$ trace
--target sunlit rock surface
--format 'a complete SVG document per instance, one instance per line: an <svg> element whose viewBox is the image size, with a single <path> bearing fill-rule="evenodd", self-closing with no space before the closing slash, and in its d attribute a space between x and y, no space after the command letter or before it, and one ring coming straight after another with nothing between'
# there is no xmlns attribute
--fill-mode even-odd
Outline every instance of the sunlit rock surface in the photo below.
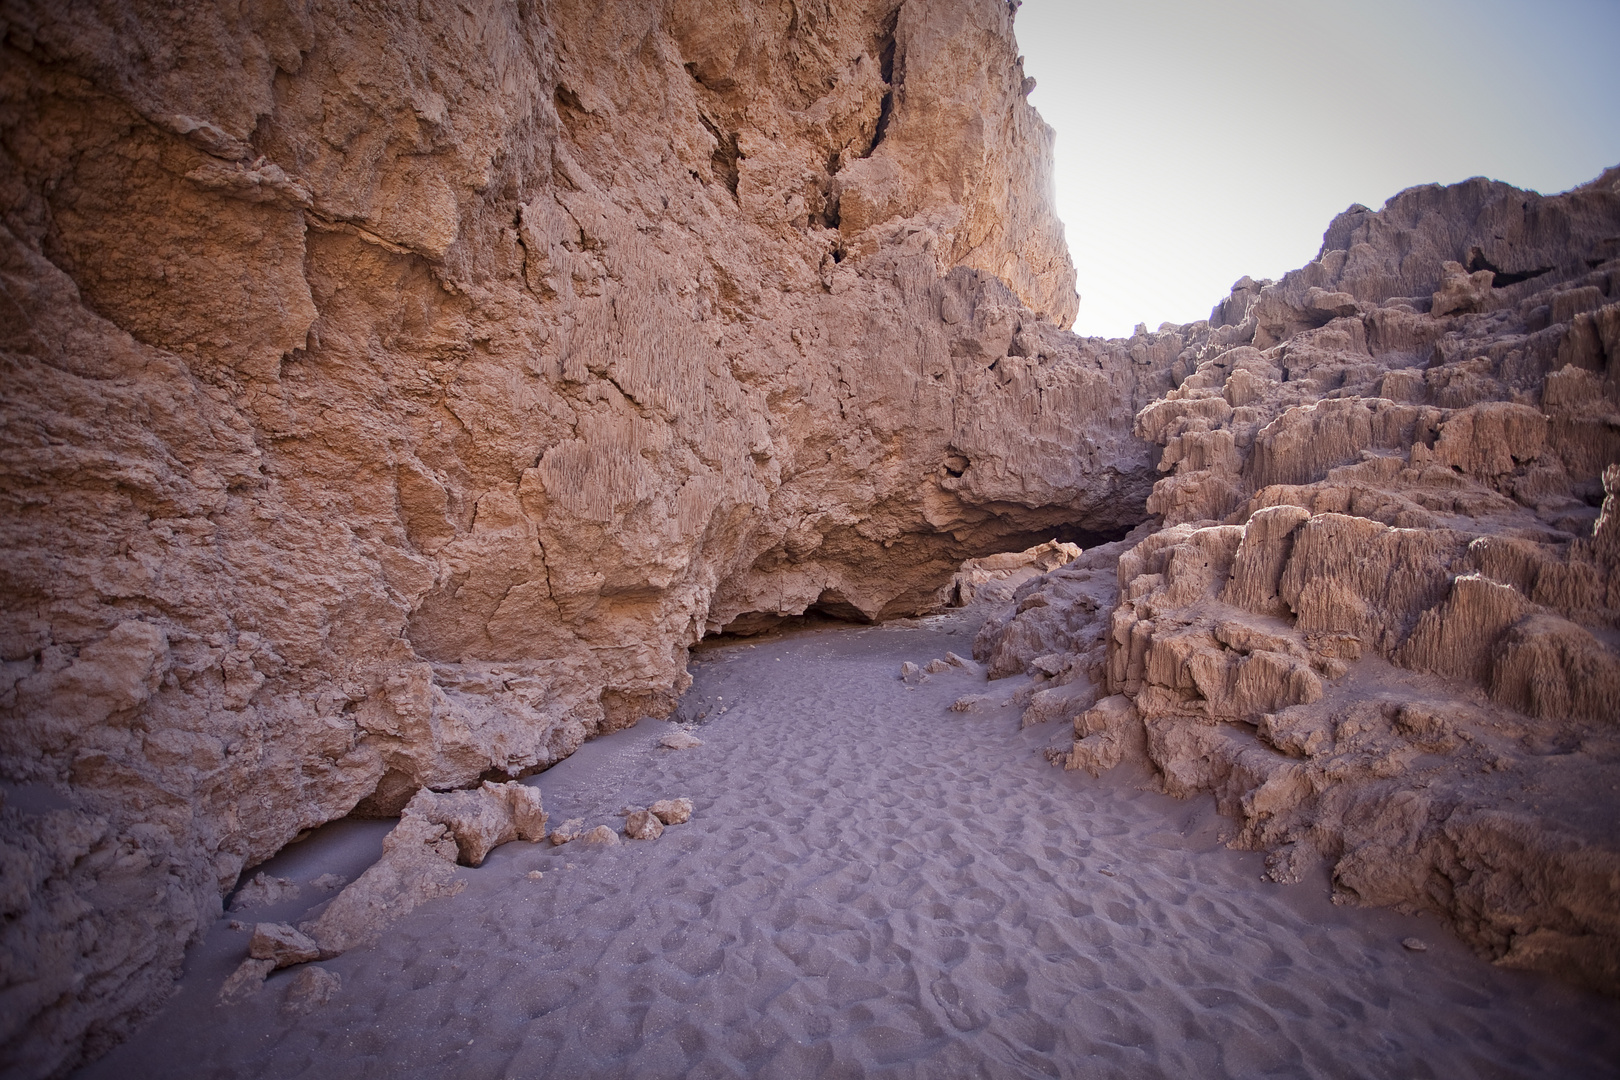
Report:
<svg viewBox="0 0 1620 1080"><path fill-rule="evenodd" d="M1149 761L1169 793L1209 792L1242 826L1237 843L1269 851L1272 877L1294 882L1319 858L1331 863L1336 899L1436 911L1499 963L1551 971L1620 993L1620 523L1620 168L1552 198L1481 180L1406 190L1377 213L1356 206L1331 223L1317 261L1273 284L1244 279L1211 315L1208 345L1175 361L1176 387L1137 414L1137 432L1163 448L1150 508L1165 526L1135 543L1097 550L1019 588L1006 612L985 625L976 651L1002 673L1029 671L1050 682L1031 696L1025 720L1072 719L1075 739L1062 764L1098 772L1131 758Z"/></svg>
<svg viewBox="0 0 1620 1080"><path fill-rule="evenodd" d="M963 559L1068 536L1119 533L1144 518L1154 451L1131 432L1134 413L1167 388L1176 348L1074 339L1074 275L1050 201L1050 132L1025 100L1008 5L999 0L731 5L704 2L427 4L401 10L274 2L181 9L153 3L60 6L19 0L0 12L0 277L6 298L0 510L3 685L5 1062L27 1075L51 1074L103 1049L163 998L187 942L243 872L310 827L352 812L395 814L423 786L450 790L551 765L591 736L674 706L691 642L738 621L820 609L866 620L929 608Z"/></svg>

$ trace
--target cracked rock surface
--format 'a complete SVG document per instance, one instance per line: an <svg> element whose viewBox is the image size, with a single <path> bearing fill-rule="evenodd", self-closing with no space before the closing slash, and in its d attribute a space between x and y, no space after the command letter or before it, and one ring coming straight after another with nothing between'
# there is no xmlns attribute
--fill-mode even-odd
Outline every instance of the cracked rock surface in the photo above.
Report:
<svg viewBox="0 0 1620 1080"><path fill-rule="evenodd" d="M8 1005L0 1036L7 1065L43 1076L105 1050L165 994L183 951L240 875L307 829L352 812L392 816L425 785L441 791L550 766L593 736L674 707L689 645L721 627L820 609L864 620L928 609L963 559L1051 539L1053 529L1114 533L1141 520L1153 463L1130 418L1167 384L1173 351L1072 338L1074 275L1049 199L1050 132L1025 100L1008 6L1000 0L881 0L757 8L684 1L423 4L403 12L264 0L184 12L153 2L73 7L19 0L0 11L0 283L6 302L0 468L0 690Z"/></svg>
<svg viewBox="0 0 1620 1080"><path fill-rule="evenodd" d="M852 0L754 7L690 0L422 2L412 11L263 0L183 11L149 0L83 6L9 0L0 9L0 780L0 936L5 984L0 1062L24 1075L57 1075L108 1049L164 999L183 957L243 875L310 829L350 814L404 817L372 884L352 883L321 915L335 939L361 940L379 909L451 892L500 837L544 828L539 808L459 806L451 793L549 768L591 739L676 708L690 646L716 631L755 632L807 611L871 622L943 603L964 560L1071 538L1090 549L1153 518L1170 529L1115 558L1136 573L1109 599L1099 556L1060 567L1068 592L1013 618L989 663L1031 665L1052 682L1106 668L1095 693L1039 699L1052 716L1124 695L1144 724L1258 740L1308 772L1313 746L1383 762L1397 730L1439 747L1476 729L1445 710L1459 692L1516 732L1490 751L1577 745L1602 762L1614 689L1614 531L1593 527L1615 446L1614 176L1546 200L1484 181L1407 192L1378 214L1356 207L1332 223L1319 261L1277 283L1241 282L1209 321L1114 342L1073 337L1074 275L1049 197L1051 134L1030 105L1004 0ZM1501 918L1485 905L1479 938L1523 960L1611 978L1602 912ZM1295 709L1328 708L1371 664L1435 680L1347 733ZM1431 895L1439 884L1388 886L1357 877L1362 898ZM1267 826L1303 852L1280 793ZM1609 873L1577 844L1573 874ZM1093 736L1130 725L1116 701ZM309 1002L331 986L304 975ZM579 839L618 843L600 824Z"/></svg>
<svg viewBox="0 0 1620 1080"><path fill-rule="evenodd" d="M1377 213L1356 206L1331 223L1316 261L1272 284L1244 279L1211 315L1211 343L1176 360L1176 387L1137 414L1137 432L1164 448L1149 508L1164 520L1021 586L975 644L993 674L1030 672L1042 686L1029 696L1024 721L1072 720L1075 741L1057 760L1095 774L1131 759L1151 762L1162 790L1182 796L1208 792L1243 825L1236 844L1268 851L1272 879L1295 882L1325 858L1337 900L1436 912L1498 964L1547 970L1615 994L1620 986L1620 502L1620 167L1573 191L1548 198L1484 180L1404 191Z"/></svg>

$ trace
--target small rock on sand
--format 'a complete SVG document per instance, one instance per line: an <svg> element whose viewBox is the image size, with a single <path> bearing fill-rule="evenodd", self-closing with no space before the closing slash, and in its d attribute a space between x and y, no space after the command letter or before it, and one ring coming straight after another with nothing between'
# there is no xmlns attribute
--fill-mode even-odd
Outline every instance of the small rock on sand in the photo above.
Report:
<svg viewBox="0 0 1620 1080"><path fill-rule="evenodd" d="M932 660L925 666L923 670L930 674L939 674L950 670L951 665L945 660L936 658Z"/></svg>
<svg viewBox="0 0 1620 1080"><path fill-rule="evenodd" d="M659 745L664 748L674 750L682 750L695 748L703 745L701 741L685 731L675 730L664 735L660 740Z"/></svg>
<svg viewBox="0 0 1620 1080"><path fill-rule="evenodd" d="M249 956L255 959L273 962L275 969L319 959L322 951L313 940L290 925L279 923L257 923L249 943Z"/></svg>
<svg viewBox="0 0 1620 1080"><path fill-rule="evenodd" d="M312 965L301 970L291 979L282 1004L283 1013L294 1016L302 1015L326 1004L341 987L341 979L338 974L318 966Z"/></svg>
<svg viewBox="0 0 1620 1080"><path fill-rule="evenodd" d="M538 870L532 870L528 872L527 877L533 880L541 880L543 877L543 872Z"/></svg>
<svg viewBox="0 0 1620 1080"><path fill-rule="evenodd" d="M269 973L274 970L276 966L273 960L250 958L242 962L238 967L225 981L220 990L219 999L222 1003L239 999L255 993L260 989Z"/></svg>
<svg viewBox="0 0 1620 1080"><path fill-rule="evenodd" d="M694 805L691 799L685 797L676 799L663 799L655 802L647 809L665 825L683 824L689 821L694 810Z"/></svg>
<svg viewBox="0 0 1620 1080"><path fill-rule="evenodd" d="M1420 952L1427 951L1428 947L1426 943L1421 939L1416 937L1407 937L1400 942L1404 948L1410 951Z"/></svg>
<svg viewBox="0 0 1620 1080"><path fill-rule="evenodd" d="M553 845L561 845L580 838L585 832L583 819L569 819L551 831L550 840Z"/></svg>
<svg viewBox="0 0 1620 1080"><path fill-rule="evenodd" d="M331 873L321 875L310 882L311 886L322 891L331 891L342 888L347 883L347 879L340 875Z"/></svg>
<svg viewBox="0 0 1620 1080"><path fill-rule="evenodd" d="M617 833L606 825L599 825L583 834L580 838L584 844L595 846L615 846L619 841Z"/></svg>
<svg viewBox="0 0 1620 1080"><path fill-rule="evenodd" d="M988 695L966 695L954 701L950 707L951 712L966 713L995 707L994 699Z"/></svg>
<svg viewBox="0 0 1620 1080"><path fill-rule="evenodd" d="M901 663L900 676L903 682L910 686L916 686L926 678L921 668L913 662L905 661Z"/></svg>
<svg viewBox="0 0 1620 1080"><path fill-rule="evenodd" d="M624 833L632 839L653 840L661 836L664 828L663 822L649 810L637 810L627 816Z"/></svg>

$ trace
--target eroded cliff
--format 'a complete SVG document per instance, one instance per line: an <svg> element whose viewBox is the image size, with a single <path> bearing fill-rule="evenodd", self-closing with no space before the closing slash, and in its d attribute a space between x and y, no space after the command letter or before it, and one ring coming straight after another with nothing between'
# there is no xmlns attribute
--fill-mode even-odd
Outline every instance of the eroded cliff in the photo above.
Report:
<svg viewBox="0 0 1620 1080"><path fill-rule="evenodd" d="M445 790L546 767L593 734L669 709L686 682L685 649L707 631L812 607L868 619L929 606L962 559L1065 533L1116 534L1141 519L1153 461L1131 418L1168 385L1176 349L1073 339L1074 276L1049 198L1049 132L1029 105L1004 0L884 0L757 7L716 2L418 4L413 10L287 1L184 9L153 3L54 5L12 0L0 8L4 411L0 480L4 914L6 1062L45 1075L97 1052L162 999L186 943L242 872L308 828L352 812L395 813L424 784Z"/></svg>
<svg viewBox="0 0 1620 1080"><path fill-rule="evenodd" d="M1205 322L1177 331L1208 342L1175 362L1176 388L1137 414L1137 432L1163 448L1150 508L1164 523L1028 583L983 633L976 649L997 674L1030 669L1041 680L1024 720L1072 719L1075 738L1062 763L1096 772L1133 758L1148 761L1169 793L1209 792L1242 826L1235 843L1269 851L1272 877L1292 882L1325 857L1337 899L1436 911L1497 962L1552 971L1620 993L1620 570L1620 247L1620 167L1573 191L1549 198L1483 180L1403 191L1378 212L1355 206L1331 223L1316 261L1274 283L1242 280Z"/></svg>
<svg viewBox="0 0 1620 1080"><path fill-rule="evenodd" d="M1619 458L1615 175L1551 199L1484 182L1415 190L1334 221L1317 262L1277 283L1242 282L1208 321L1109 343L1067 334L1078 298L1048 189L1050 133L1028 105L1005 0L885 0L753 6L694 0L420 4L412 11L276 1L184 11L149 3L0 4L0 294L6 298L0 470L0 750L5 1064L26 1074L58 1073L106 1046L163 999L186 944L242 873L306 829L352 812L395 814L423 788L463 789L547 767L596 734L669 709L686 684L686 648L705 634L816 609L865 620L932 607L964 559L1050 539L1129 536L1026 583L981 643L993 671L1040 673L1025 720L1073 719L1075 768L1144 756L1172 792L1213 790L1285 880L1325 854L1344 897L1438 909L1493 954L1616 987L1615 804L1616 550L1601 477Z"/></svg>

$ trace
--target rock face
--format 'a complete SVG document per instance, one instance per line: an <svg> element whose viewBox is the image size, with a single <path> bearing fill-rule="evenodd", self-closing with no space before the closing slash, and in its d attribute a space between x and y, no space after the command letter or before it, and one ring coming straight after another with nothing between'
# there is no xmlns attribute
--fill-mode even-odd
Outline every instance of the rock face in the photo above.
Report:
<svg viewBox="0 0 1620 1080"><path fill-rule="evenodd" d="M57 1072L106 1046L161 997L187 943L241 873L308 828L354 811L393 815L424 785L442 790L549 766L593 734L668 711L685 684L685 647L744 616L821 610L867 619L924 609L964 558L1050 539L1054 529L1115 533L1141 520L1153 463L1130 418L1167 385L1174 349L1073 339L1074 276L1049 199L1050 132L1029 105L1004 0L863 0L761 7L692 0L419 4L413 13L260 2L183 12L152 2L76 8L19 0L0 11L0 276L6 301L0 467L0 636L3 781L49 790L59 806L4 809L6 1064L30 1075Z"/></svg>
<svg viewBox="0 0 1620 1080"><path fill-rule="evenodd" d="M354 811L392 816L418 796L549 767L587 738L669 710L686 684L685 649L706 633L809 609L865 620L929 608L963 560L1070 535L1117 536L1155 512L1181 531L1144 547L1126 596L1135 605L1194 558L1245 566L1242 617L1215 616L1193 582L1149 603L1188 610L1184 648L1242 652L1208 670L1221 687L1201 723L1324 693L1353 653L1483 687L1495 710L1598 726L1609 697L1614 529L1585 534L1614 445L1613 192L1604 187L1545 201L1482 182L1409 193L1379 215L1356 209L1334 222L1320 261L1277 284L1241 283L1211 322L1109 343L1066 334L1078 298L1049 193L1050 134L1028 103L1005 0L882 0L734 6L701 0L422 2L412 12L260 1L182 11L147 0L99 7L12 0L0 8L0 359L0 794L5 993L0 1062L23 1076L59 1073L105 1048L161 1001L188 942L243 873L306 829ZM404 816L384 857L303 930L328 952L410 903L449 891L496 834L435 797ZM1562 956L1596 931L1585 913L1513 937L1516 957ZM1188 702L1199 684L1160 666L1133 677L1130 645L1117 692ZM1028 641L1090 631L1019 611ZM1050 647L1029 658L1058 680L1078 670ZM1458 618L1491 630L1483 654L1455 633ZM1374 554L1345 566L1351 540Z"/></svg>
<svg viewBox="0 0 1620 1080"><path fill-rule="evenodd" d="M1620 994L1620 650L1620 247L1620 167L1572 192L1547 198L1483 180L1405 191L1377 213L1356 206L1331 223L1317 261L1276 283L1242 280L1208 322L1176 331L1206 344L1176 359L1176 388L1138 413L1137 432L1164 448L1149 506L1165 524L1023 585L975 646L995 675L1030 669L1042 680L1025 719L1073 719L1075 740L1063 764L1096 772L1131 758L1149 761L1170 793L1209 792L1244 825L1238 843L1271 851L1272 877L1292 881L1316 858L1330 860L1338 899L1434 910L1500 963L1551 970ZM1117 570L1105 583L1084 566L1111 558Z"/></svg>

